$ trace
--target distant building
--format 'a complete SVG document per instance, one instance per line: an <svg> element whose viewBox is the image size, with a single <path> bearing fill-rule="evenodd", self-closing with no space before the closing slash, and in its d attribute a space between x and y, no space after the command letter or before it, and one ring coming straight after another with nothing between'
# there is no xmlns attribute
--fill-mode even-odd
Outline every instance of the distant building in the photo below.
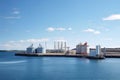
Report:
<svg viewBox="0 0 120 80"><path fill-rule="evenodd" d="M96 49L90 48L90 54L88 55L93 56L98 56L102 55L101 50L101 48L99 44L98 46L97 44Z"/></svg>
<svg viewBox="0 0 120 80"><path fill-rule="evenodd" d="M33 46L33 44L27 48L26 49L26 53L43 53L43 47L39 44L38 48L35 49Z"/></svg>
<svg viewBox="0 0 120 80"><path fill-rule="evenodd" d="M39 44L38 48L35 49L35 53L43 53L43 46L42 48L41 44Z"/></svg>
<svg viewBox="0 0 120 80"><path fill-rule="evenodd" d="M101 49L100 45L97 45L96 48L96 54L99 55L101 54Z"/></svg>
<svg viewBox="0 0 120 80"><path fill-rule="evenodd" d="M102 51L105 52L120 52L120 48L102 48Z"/></svg>
<svg viewBox="0 0 120 80"><path fill-rule="evenodd" d="M64 50L62 49L48 49L47 48L46 53L64 53Z"/></svg>
<svg viewBox="0 0 120 80"><path fill-rule="evenodd" d="M87 54L87 48L88 46L86 41L84 44L81 43L76 46L76 54Z"/></svg>
<svg viewBox="0 0 120 80"><path fill-rule="evenodd" d="M67 46L65 41L54 41L54 49L46 49L46 53L65 53L66 52L68 47Z"/></svg>
<svg viewBox="0 0 120 80"><path fill-rule="evenodd" d="M90 54L88 55L92 56L96 56L97 54L96 53L96 49L94 49L90 48Z"/></svg>
<svg viewBox="0 0 120 80"><path fill-rule="evenodd" d="M33 44L26 49L26 53L34 53L34 49Z"/></svg>

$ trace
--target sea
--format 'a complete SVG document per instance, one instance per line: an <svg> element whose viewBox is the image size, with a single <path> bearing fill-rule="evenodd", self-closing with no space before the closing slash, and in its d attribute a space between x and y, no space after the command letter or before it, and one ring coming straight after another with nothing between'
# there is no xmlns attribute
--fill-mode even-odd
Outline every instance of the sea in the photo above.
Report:
<svg viewBox="0 0 120 80"><path fill-rule="evenodd" d="M63 57L33 57L17 56L13 55L16 53L8 52L0 52L0 80L120 80L120 58L107 58L103 60L95 60L83 58Z"/></svg>

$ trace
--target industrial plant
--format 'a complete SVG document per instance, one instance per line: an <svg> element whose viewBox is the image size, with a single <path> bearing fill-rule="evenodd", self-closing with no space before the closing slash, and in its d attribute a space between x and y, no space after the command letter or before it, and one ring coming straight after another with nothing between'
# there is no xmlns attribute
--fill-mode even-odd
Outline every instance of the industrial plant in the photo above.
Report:
<svg viewBox="0 0 120 80"><path fill-rule="evenodd" d="M81 43L76 46L76 54L83 54L87 55L89 53L87 52L88 46L86 41L84 44Z"/></svg>
<svg viewBox="0 0 120 80"><path fill-rule="evenodd" d="M66 52L68 49L66 42L62 41L54 41L54 49L46 49L46 53L66 53Z"/></svg>
<svg viewBox="0 0 120 80"><path fill-rule="evenodd" d="M65 52L69 51L69 47L67 47L67 45L65 41L54 41L54 49L46 49L44 46L44 49L40 43L38 47L39 48L34 48L33 45L32 43L27 49L26 47L26 53L67 53Z"/></svg>
<svg viewBox="0 0 120 80"><path fill-rule="evenodd" d="M43 53L43 48L40 43L39 46L36 48L33 47L33 44L26 49L26 53Z"/></svg>
<svg viewBox="0 0 120 80"><path fill-rule="evenodd" d="M67 46L67 42L63 41L54 41L53 45L53 49L47 49L46 46L44 48L40 43L37 48L34 48L32 43L28 48L27 46L25 53L17 53L14 55L25 56L51 56L62 57L60 56L65 57L81 57L96 59L104 59L106 57L120 57L120 48L101 48L101 47L100 45L96 45L96 48L87 48L89 47L87 42L83 43L81 43L77 44L75 48L70 50L69 48L71 47Z"/></svg>
<svg viewBox="0 0 120 80"><path fill-rule="evenodd" d="M97 57L102 55L103 57L103 53L102 53L100 45L98 45L97 44L96 49L90 48L88 53L88 46L87 42L83 43L81 43L77 44L75 49L73 50L74 49L70 50L69 51L69 47L68 47L66 42L64 41L54 41L54 46L53 44L54 48L52 49L46 49L44 46L43 48L41 44L39 44L39 45L36 49L35 47L34 49L33 44L30 44L32 45L27 48L26 49L26 53L29 54L33 54L31 53L36 54L43 54L41 53L46 54L51 54L56 55L60 54L65 55L77 55L92 56Z"/></svg>

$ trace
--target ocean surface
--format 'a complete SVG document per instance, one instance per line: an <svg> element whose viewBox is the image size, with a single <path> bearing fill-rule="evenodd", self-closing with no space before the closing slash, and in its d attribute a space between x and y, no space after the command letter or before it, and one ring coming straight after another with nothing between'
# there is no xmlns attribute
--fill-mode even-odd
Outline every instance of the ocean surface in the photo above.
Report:
<svg viewBox="0 0 120 80"><path fill-rule="evenodd" d="M14 53L4 52L0 52L0 80L120 80L120 58L107 58L103 60L91 60L84 58L77 58L59 57L34 57L14 56Z"/></svg>

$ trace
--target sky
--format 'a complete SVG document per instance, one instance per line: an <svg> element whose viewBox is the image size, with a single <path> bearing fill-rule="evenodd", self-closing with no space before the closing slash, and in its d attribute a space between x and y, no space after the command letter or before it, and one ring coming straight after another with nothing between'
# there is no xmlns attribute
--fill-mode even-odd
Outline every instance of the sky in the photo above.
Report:
<svg viewBox="0 0 120 80"><path fill-rule="evenodd" d="M41 43L44 48L44 43L47 43L47 48L53 48L54 44L53 46L54 41L66 41L68 46L72 49L73 48L75 48L77 44L87 42L89 46L90 47L94 47L97 45L101 45L101 47L112 47L119 48L120 46L120 39L119 35L120 29L120 0L0 0L0 46L0 50L23 50L27 47L32 44L36 47Z"/></svg>

